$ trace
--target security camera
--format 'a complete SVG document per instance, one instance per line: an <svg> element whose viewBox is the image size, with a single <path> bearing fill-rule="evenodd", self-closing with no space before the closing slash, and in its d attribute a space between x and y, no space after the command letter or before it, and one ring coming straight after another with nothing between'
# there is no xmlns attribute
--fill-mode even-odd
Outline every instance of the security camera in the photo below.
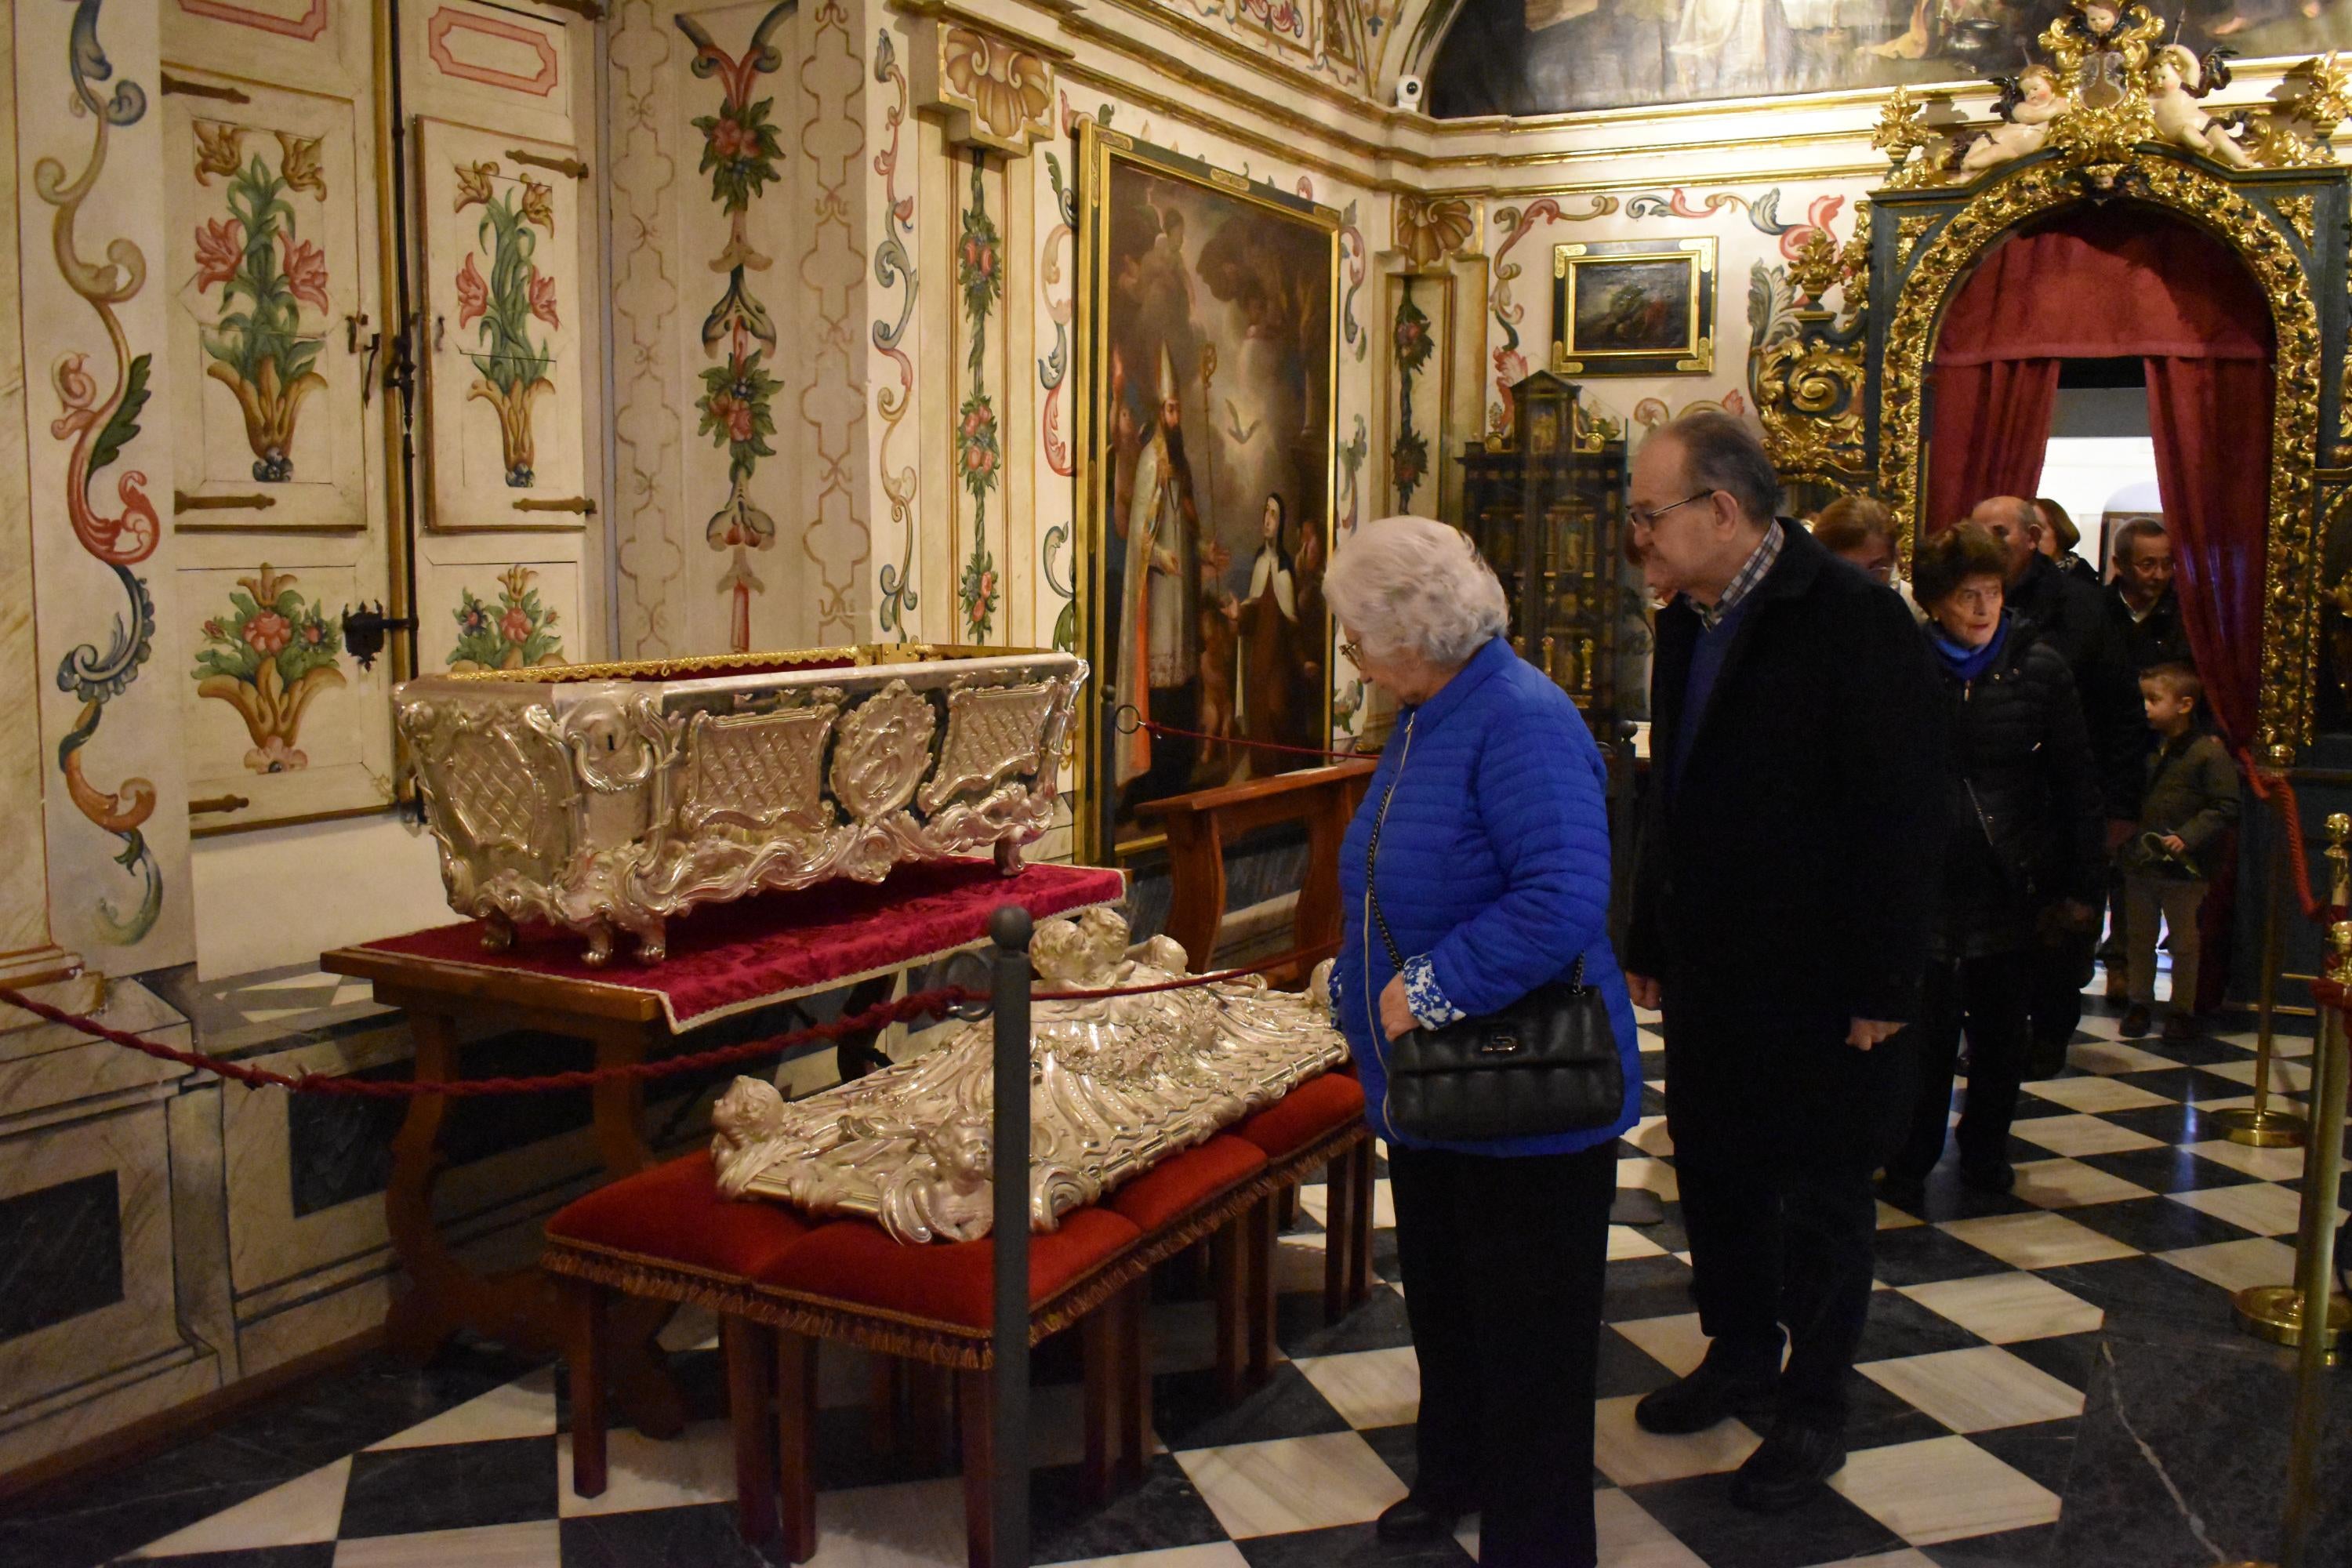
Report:
<svg viewBox="0 0 2352 1568"><path fill-rule="evenodd" d="M1422 107L1425 88L1424 80L1417 75L1403 75L1397 79L1394 91L1394 106L1401 110L1418 111Z"/></svg>

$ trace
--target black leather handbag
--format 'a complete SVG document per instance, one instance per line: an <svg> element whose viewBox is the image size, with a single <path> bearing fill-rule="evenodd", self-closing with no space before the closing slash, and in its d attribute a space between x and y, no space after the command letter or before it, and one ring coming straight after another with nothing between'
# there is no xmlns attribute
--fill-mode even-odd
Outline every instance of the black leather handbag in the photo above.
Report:
<svg viewBox="0 0 2352 1568"><path fill-rule="evenodd" d="M1623 1070L1605 997L1598 987L1586 985L1580 955L1570 979L1545 984L1506 1009L1434 1028L1420 1027L1389 1041L1381 1051L1387 1076L1386 1117L1392 1131L1406 1138L1436 1142L1465 1143L1587 1131L1611 1125L1622 1111L1625 1090ZM1395 786L1393 779L1370 834L1365 900L1395 970L1402 975L1404 964L1372 887L1380 835ZM1374 1039L1382 1034L1378 996L1367 997Z"/></svg>

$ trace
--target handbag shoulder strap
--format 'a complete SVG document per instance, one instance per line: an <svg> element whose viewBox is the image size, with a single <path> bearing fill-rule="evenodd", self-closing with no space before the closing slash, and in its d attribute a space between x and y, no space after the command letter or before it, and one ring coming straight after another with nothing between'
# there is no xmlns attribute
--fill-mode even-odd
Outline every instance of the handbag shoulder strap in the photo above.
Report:
<svg viewBox="0 0 2352 1568"><path fill-rule="evenodd" d="M1393 972L1402 976L1406 963L1381 910L1377 893L1375 875L1380 837L1398 784L1410 753L1412 725L1408 719L1404 743L1400 754L1398 771L1391 778L1369 837L1366 875L1367 902L1391 962ZM1580 992L1584 987L1584 957L1580 952L1570 980L1571 988Z"/></svg>

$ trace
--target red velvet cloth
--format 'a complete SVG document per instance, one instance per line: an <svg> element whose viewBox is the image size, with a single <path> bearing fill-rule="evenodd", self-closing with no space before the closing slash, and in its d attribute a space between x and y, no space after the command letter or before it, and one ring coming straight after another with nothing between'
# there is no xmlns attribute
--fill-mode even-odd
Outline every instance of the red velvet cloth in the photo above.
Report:
<svg viewBox="0 0 2352 1568"><path fill-rule="evenodd" d="M761 1284L885 1314L986 1331L992 1322L993 1239L919 1246L900 1243L870 1221L852 1218L822 1225L755 1277ZM1088 1206L1067 1215L1058 1229L1030 1237L1030 1300L1033 1309L1102 1266L1141 1239L1137 1226L1101 1206Z"/></svg>
<svg viewBox="0 0 2352 1568"><path fill-rule="evenodd" d="M2252 744L2259 694L2273 385L2267 361L2150 356L2146 362L2150 425L2166 522L2173 541L2176 595L2194 660L2205 684L2209 710L2233 750Z"/></svg>
<svg viewBox="0 0 2352 1568"><path fill-rule="evenodd" d="M1362 1118L1366 1101L1360 1081L1349 1073L1336 1071L1326 1073L1297 1086L1281 1100L1244 1120L1231 1130L1234 1136L1257 1145L1271 1160L1281 1160L1321 1138Z"/></svg>
<svg viewBox="0 0 2352 1568"><path fill-rule="evenodd" d="M773 1202L732 1200L719 1194L708 1151L690 1154L608 1184L562 1207L545 1223L546 1235L559 1245L565 1241L666 1260L700 1270L747 1279L770 1267L811 1232L811 1224L794 1209Z"/></svg>
<svg viewBox="0 0 2352 1568"><path fill-rule="evenodd" d="M1108 1207L1149 1234L1256 1175L1268 1163L1266 1154L1254 1143L1222 1132L1201 1144L1174 1154L1114 1191L1107 1199Z"/></svg>
<svg viewBox="0 0 2352 1568"><path fill-rule="evenodd" d="M367 943L367 949L483 969L520 972L657 994L674 1028L687 1029L728 1015L908 966L985 942L990 915L1002 904L1016 903L1040 920L1115 901L1125 896L1125 875L1116 869L1034 864L1011 879L999 876L989 860L961 859L900 867L879 885L844 880L703 907L669 923L668 958L658 965L636 963L624 936L611 963L600 968L583 963L584 939L567 931L527 931L504 952L481 949L479 921L467 921Z"/></svg>
<svg viewBox="0 0 2352 1568"><path fill-rule="evenodd" d="M1978 502L1995 496L2033 497L2038 491L2054 407L2061 363L2053 358L2006 360L1946 366L1939 356L1933 374L1934 423L1928 456L1927 503L1924 518L1928 532L1937 531L1964 520Z"/></svg>

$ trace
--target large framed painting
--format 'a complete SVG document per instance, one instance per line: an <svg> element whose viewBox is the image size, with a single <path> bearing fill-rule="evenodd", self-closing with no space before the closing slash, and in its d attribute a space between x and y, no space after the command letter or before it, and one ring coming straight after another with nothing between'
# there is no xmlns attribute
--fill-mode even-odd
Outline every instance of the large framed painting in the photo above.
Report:
<svg viewBox="0 0 2352 1568"><path fill-rule="evenodd" d="M2068 0L1440 0L1421 25L1423 34L1443 31L1427 72L1427 111L1438 119L1505 114L1525 116L1801 93L1967 84L2018 70L2043 30L2069 8ZM2344 41L2345 0L2220 0L2167 10L2175 40L2199 53L2225 43L2247 63L2326 52Z"/></svg>
<svg viewBox="0 0 2352 1568"><path fill-rule="evenodd" d="M1633 241L1570 242L1554 247L1555 302L1551 369L1561 375L1700 374L1713 370L1717 242L1712 237L1670 242Z"/></svg>
<svg viewBox="0 0 2352 1568"><path fill-rule="evenodd" d="M1160 842L1148 805L1172 795L1314 763L1312 759L1237 744L1240 741L1320 748L1330 735L1331 621L1319 587L1332 542L1337 436L1334 399L1339 345L1339 215L1332 209L1087 123L1080 129L1080 289L1078 334L1086 379L1077 487L1091 579L1085 591L1085 629L1097 691L1086 725L1077 816L1081 854L1097 860L1137 855Z"/></svg>

